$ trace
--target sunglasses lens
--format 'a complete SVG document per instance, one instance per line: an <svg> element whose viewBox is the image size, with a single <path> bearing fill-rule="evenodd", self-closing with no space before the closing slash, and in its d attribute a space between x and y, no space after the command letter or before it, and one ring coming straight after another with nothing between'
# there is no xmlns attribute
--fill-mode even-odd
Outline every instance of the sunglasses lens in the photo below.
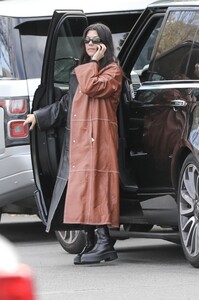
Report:
<svg viewBox="0 0 199 300"><path fill-rule="evenodd" d="M85 45L86 44L90 42L90 38L86 37L84 40Z"/></svg>
<svg viewBox="0 0 199 300"><path fill-rule="evenodd" d="M98 37L94 37L92 40L93 43L96 44L100 43L101 41L102 40Z"/></svg>
<svg viewBox="0 0 199 300"><path fill-rule="evenodd" d="M94 43L92 44L97 44L101 42L101 39L98 37L91 38L87 37L84 39L84 43L86 44L90 42Z"/></svg>

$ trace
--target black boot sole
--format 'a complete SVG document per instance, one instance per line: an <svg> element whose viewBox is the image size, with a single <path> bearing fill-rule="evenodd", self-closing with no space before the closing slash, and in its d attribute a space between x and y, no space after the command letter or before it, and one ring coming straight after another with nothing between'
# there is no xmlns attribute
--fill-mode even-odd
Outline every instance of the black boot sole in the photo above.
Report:
<svg viewBox="0 0 199 300"><path fill-rule="evenodd" d="M109 251L111 252L107 252L103 254L96 256L98 255L91 255L89 254L88 256L86 253L84 258L84 254L81 258L81 263L79 264L94 264L102 262L100 261L104 261L106 262L114 260L118 258L116 251Z"/></svg>

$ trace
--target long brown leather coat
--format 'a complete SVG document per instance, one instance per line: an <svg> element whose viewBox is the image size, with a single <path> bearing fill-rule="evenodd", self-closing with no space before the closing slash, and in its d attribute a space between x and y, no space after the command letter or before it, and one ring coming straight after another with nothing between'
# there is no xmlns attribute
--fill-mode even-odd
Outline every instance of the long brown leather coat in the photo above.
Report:
<svg viewBox="0 0 199 300"><path fill-rule="evenodd" d="M117 64L113 63L99 71L97 62L90 62L76 67L75 72L78 84L75 92L69 92L69 96L64 98L59 102L35 112L38 126L42 131L57 123L57 120L67 116L66 134L63 147L58 174L52 198L51 205L48 217L47 231L49 231L52 220L67 184L67 190L65 198L64 217L63 222L67 224L93 224L95 225L106 224L113 227L119 227L119 181L118 158L118 130L116 113L121 89L122 79L122 73ZM74 87L69 90L74 90Z"/></svg>

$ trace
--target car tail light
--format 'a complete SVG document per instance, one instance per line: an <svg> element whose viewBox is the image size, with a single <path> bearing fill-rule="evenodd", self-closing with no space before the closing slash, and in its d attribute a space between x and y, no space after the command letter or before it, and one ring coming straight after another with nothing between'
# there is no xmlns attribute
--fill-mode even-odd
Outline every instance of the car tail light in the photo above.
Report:
<svg viewBox="0 0 199 300"><path fill-rule="evenodd" d="M7 127L8 136L10 139L25 138L28 136L28 127L26 124L24 127L24 120L13 120L8 122Z"/></svg>
<svg viewBox="0 0 199 300"><path fill-rule="evenodd" d="M6 274L7 275L0 274L0 299L5 300L12 300L16 299L25 300L34 300L32 279L31 278L28 274L22 274L18 273L20 274L14 274L10 275Z"/></svg>
<svg viewBox="0 0 199 300"><path fill-rule="evenodd" d="M8 114L13 115L21 115L27 113L27 100L22 98L23 99L16 99L8 100L7 103L7 110Z"/></svg>
<svg viewBox="0 0 199 300"><path fill-rule="evenodd" d="M4 110L5 142L6 147L21 145L25 145L29 144L29 129L27 125L24 126L23 124L27 114L29 113L29 98L27 97L15 97L11 98L6 98L0 99L0 105Z"/></svg>
<svg viewBox="0 0 199 300"><path fill-rule="evenodd" d="M20 263L19 260L18 255L14 246L9 240L0 235L0 300L35 300L34 293L34 287L33 274L31 269L28 265Z"/></svg>

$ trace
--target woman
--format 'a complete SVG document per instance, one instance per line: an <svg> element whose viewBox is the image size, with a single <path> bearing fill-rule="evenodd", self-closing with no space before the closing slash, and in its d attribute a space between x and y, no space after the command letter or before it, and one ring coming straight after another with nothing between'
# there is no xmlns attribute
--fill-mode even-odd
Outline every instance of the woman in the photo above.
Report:
<svg viewBox="0 0 199 300"><path fill-rule="evenodd" d="M65 198L64 215L63 223L70 224L83 225L87 235L87 241L85 249L73 259L75 264L97 263L103 261L109 261L117 258L117 254L110 242L108 227L119 227L119 178L117 153L118 149L118 132L116 111L118 106L122 82L122 72L115 57L111 31L105 24L96 23L87 27L84 32L81 45L82 53L79 66L75 68L70 81L68 96L64 96L60 101L28 115L25 124L31 124L30 131L36 124L40 130L45 130L52 126L56 126L62 121L67 122L65 139L56 182L53 194L48 218L47 231L49 231L53 217L63 194ZM95 227L97 235L97 241L95 245ZM70 136L68 128L70 126ZM66 144L69 139L69 145Z"/></svg>

